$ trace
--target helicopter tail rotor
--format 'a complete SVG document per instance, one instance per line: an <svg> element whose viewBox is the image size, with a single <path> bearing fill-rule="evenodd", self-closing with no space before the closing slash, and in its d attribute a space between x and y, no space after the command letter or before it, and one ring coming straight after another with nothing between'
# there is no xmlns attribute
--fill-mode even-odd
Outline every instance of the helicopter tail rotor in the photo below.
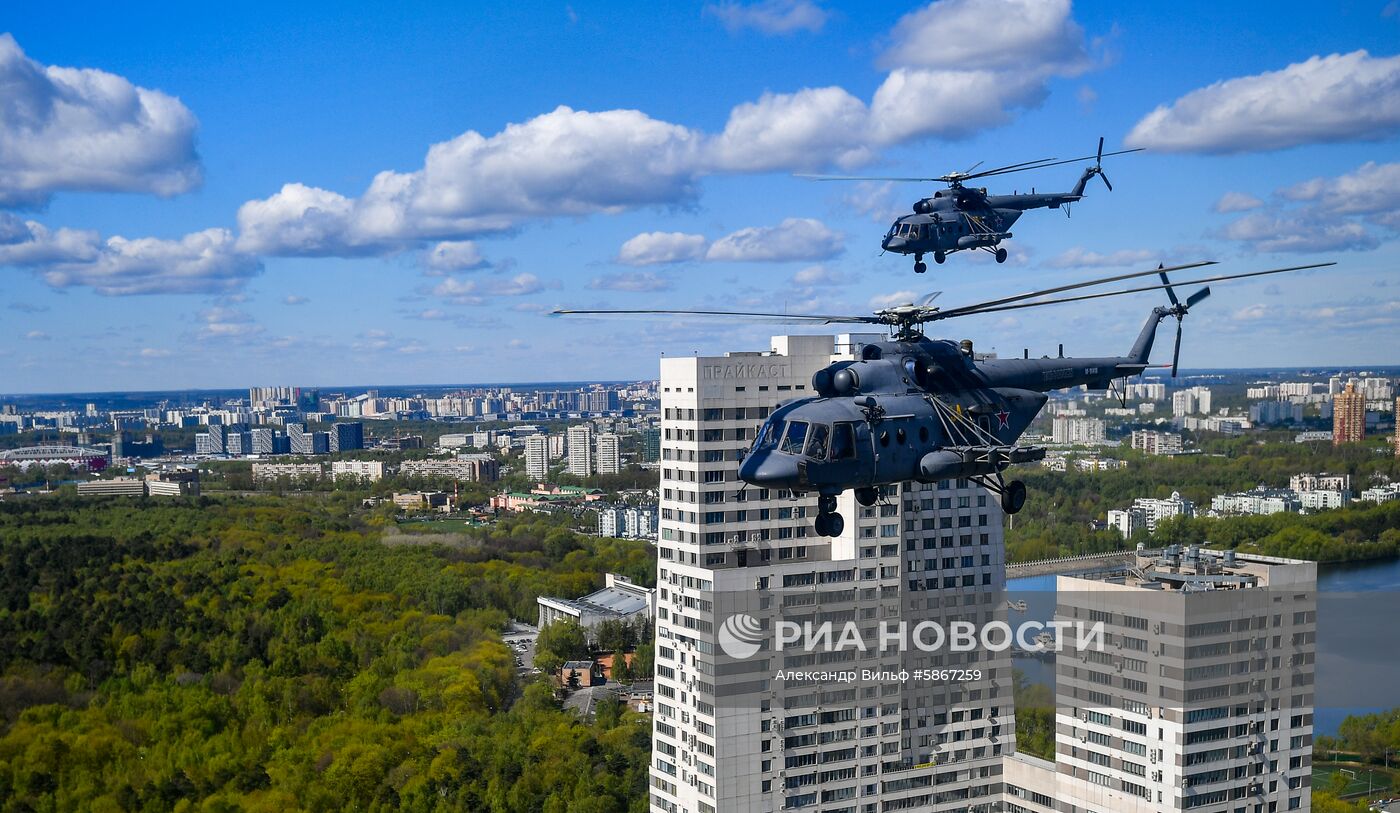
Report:
<svg viewBox="0 0 1400 813"><path fill-rule="evenodd" d="M1102 169L1101 162L1103 155L1104 137L1100 136L1093 169L1094 174L1101 178L1110 193L1113 189L1111 183Z"/></svg>
<svg viewBox="0 0 1400 813"><path fill-rule="evenodd" d="M1183 329L1183 322L1184 318L1192 307L1210 296L1211 291L1209 286L1203 287L1188 296L1184 302L1178 298L1164 270L1159 270L1159 276L1172 307L1166 310L1166 315L1174 316L1177 321L1171 368L1171 374L1173 378L1177 377L1179 366L1179 358Z"/></svg>

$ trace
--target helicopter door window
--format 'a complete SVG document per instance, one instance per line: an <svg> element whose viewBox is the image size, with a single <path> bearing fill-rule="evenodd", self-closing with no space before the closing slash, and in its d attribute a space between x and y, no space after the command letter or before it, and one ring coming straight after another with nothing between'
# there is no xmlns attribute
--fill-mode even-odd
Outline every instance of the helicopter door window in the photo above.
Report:
<svg viewBox="0 0 1400 813"><path fill-rule="evenodd" d="M855 457L854 429L852 424L847 422L839 422L834 425L831 443L831 460L849 459Z"/></svg>
<svg viewBox="0 0 1400 813"><path fill-rule="evenodd" d="M806 446L806 456L814 460L826 460L830 430L826 424L813 424L810 431Z"/></svg>
<svg viewBox="0 0 1400 813"><path fill-rule="evenodd" d="M808 423L803 421L794 421L789 423L787 432L780 446L780 451L792 454L801 454L804 446L808 428Z"/></svg>

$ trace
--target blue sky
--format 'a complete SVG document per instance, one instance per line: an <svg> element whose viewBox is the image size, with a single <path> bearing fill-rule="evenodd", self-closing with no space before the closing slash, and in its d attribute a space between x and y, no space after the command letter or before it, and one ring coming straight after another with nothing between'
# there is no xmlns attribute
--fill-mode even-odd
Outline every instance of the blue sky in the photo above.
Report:
<svg viewBox="0 0 1400 813"><path fill-rule="evenodd" d="M469 4L255 4L231 10L83 4L9 9L0 48L0 392L654 377L657 355L764 347L775 326L565 319L543 315L555 307L686 307L857 312L941 290L943 303L958 304L1178 260L1211 258L1233 272L1337 259L1337 270L1224 286L1188 320L1184 367L1396 363L1400 337L1400 148L1400 9L1395 2L1241 3L1132 4L1017 0L941 0L928 6L771 0L757 3L551 4L479 9ZM930 185L813 184L793 172L935 175L985 159L989 164L1090 153L1098 137L1148 150L1105 163L1116 191L1095 185L1067 221L1060 212L1031 212L1017 224L1006 266L961 254L917 277L905 257L879 254L879 236ZM1156 294L945 323L946 332L1007 353L1123 351ZM992 190L1069 189L1079 172L1071 166L1003 178Z"/></svg>

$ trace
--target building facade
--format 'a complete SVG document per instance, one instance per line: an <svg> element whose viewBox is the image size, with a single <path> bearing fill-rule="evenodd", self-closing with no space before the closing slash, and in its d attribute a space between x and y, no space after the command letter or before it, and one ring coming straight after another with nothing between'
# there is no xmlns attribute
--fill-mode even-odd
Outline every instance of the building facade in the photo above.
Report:
<svg viewBox="0 0 1400 813"><path fill-rule="evenodd" d="M596 447L597 454L596 461L596 469L598 474L615 474L620 473L622 468L621 459L621 442L618 435L611 433L604 433L597 436Z"/></svg>
<svg viewBox="0 0 1400 813"><path fill-rule="evenodd" d="M872 647L869 651L816 652L779 650L766 641L743 659L724 649L726 631L743 614L765 631L786 620L845 622L870 635L885 624L955 618L986 620L999 611L1005 570L1001 511L997 500L971 483L957 481L889 487L878 505L860 508L849 491L838 500L847 528L835 539L813 534L816 497L745 488L736 476L739 460L778 401L810 394L811 374L835 360L851 357L870 336L775 336L769 351L721 356L664 358L661 363L661 483L651 810L658 813L738 813L811 807L828 813L991 810L1001 797L1001 756L1015 749L1009 658L977 653L911 654ZM979 677L953 683L874 679L838 684L804 677L812 667L839 664L843 669L976 668ZM780 680L780 670L800 675Z"/></svg>
<svg viewBox="0 0 1400 813"><path fill-rule="evenodd" d="M592 425L584 424L570 427L567 431L567 443L568 473L575 476L586 477L592 474L594 470L594 451Z"/></svg>
<svg viewBox="0 0 1400 813"><path fill-rule="evenodd" d="M1333 402L1333 445L1363 441L1365 433L1365 395L1356 389L1354 382L1348 382L1342 391L1335 396Z"/></svg>
<svg viewBox="0 0 1400 813"><path fill-rule="evenodd" d="M542 482L548 480L550 455L549 452L549 437L544 435L533 435L525 438L523 456L526 476L533 481Z"/></svg>

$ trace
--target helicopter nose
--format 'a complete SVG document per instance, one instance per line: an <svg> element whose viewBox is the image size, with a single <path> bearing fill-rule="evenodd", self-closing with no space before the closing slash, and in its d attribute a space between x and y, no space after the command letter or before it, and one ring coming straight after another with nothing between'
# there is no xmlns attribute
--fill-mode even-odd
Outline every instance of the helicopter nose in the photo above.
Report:
<svg viewBox="0 0 1400 813"><path fill-rule="evenodd" d="M798 460L791 455L777 452L767 452L749 455L740 466L739 475L742 480L752 485L763 487L774 487L790 485L796 482L798 474Z"/></svg>

